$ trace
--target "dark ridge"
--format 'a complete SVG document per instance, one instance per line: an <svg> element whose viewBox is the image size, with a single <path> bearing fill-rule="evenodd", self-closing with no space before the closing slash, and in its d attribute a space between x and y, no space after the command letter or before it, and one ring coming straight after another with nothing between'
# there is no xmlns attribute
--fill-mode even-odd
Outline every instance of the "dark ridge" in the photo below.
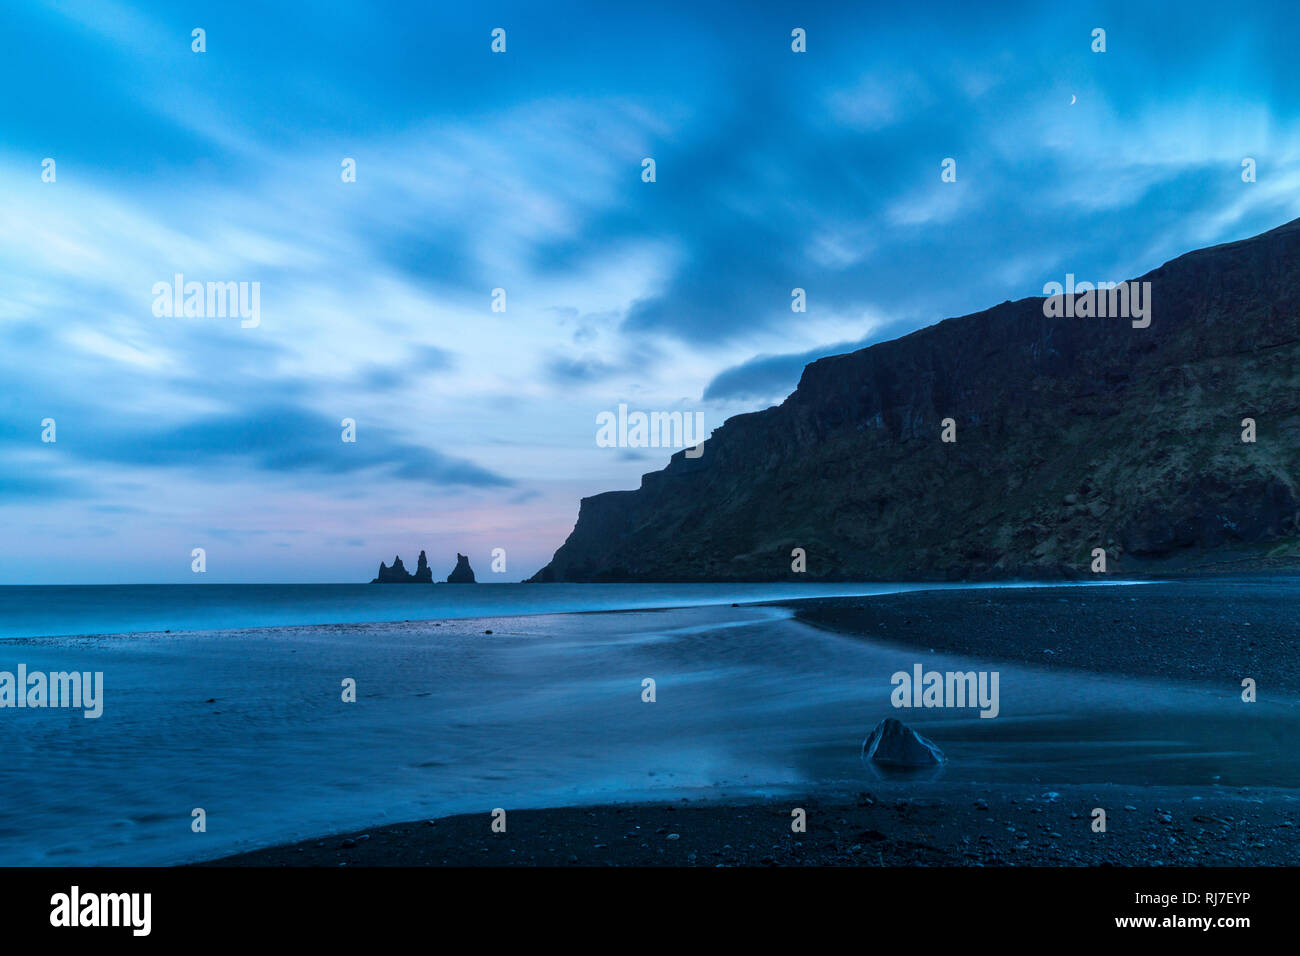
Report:
<svg viewBox="0 0 1300 956"><path fill-rule="evenodd" d="M1050 578L1092 575L1095 548L1105 548L1108 574L1300 567L1298 471L1300 442L1300 224L1298 220L1254 238L1188 253L1137 279L1150 283L1151 323L1136 329L1128 318L1046 317L1043 297L1024 299L939 323L892 341L810 363L795 390L780 406L731 418L715 431L697 460L677 452L664 470L644 475L639 489L584 497L574 531L533 581L715 581ZM791 571L795 548L806 551L806 573ZM942 421L954 420L957 441L941 442ZM1257 442L1242 441L1244 418L1254 418Z"/></svg>

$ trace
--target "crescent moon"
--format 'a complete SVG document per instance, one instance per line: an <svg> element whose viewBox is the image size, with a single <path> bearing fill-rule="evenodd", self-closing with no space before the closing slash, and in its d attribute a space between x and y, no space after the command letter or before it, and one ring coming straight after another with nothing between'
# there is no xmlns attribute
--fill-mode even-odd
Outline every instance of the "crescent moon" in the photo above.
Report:
<svg viewBox="0 0 1300 956"><path fill-rule="evenodd" d="M1070 105L1074 105L1076 102L1076 96L1072 94Z"/></svg>

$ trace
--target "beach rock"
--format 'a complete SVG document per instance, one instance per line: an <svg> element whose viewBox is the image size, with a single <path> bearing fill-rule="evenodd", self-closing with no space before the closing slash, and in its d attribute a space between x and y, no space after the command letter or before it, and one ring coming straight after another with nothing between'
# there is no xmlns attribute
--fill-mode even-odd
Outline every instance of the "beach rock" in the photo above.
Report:
<svg viewBox="0 0 1300 956"><path fill-rule="evenodd" d="M457 563L455 567L448 577L446 583L476 583L474 573L469 564L467 556L458 553L457 558Z"/></svg>
<svg viewBox="0 0 1300 956"><path fill-rule="evenodd" d="M417 568L413 578L414 583L433 583L432 574L431 570L429 566L425 551L421 550L418 557Z"/></svg>
<svg viewBox="0 0 1300 956"><path fill-rule="evenodd" d="M946 758L941 750L931 741L896 719L888 718L878 724L864 743L863 754L865 759L893 766L930 767L946 763Z"/></svg>

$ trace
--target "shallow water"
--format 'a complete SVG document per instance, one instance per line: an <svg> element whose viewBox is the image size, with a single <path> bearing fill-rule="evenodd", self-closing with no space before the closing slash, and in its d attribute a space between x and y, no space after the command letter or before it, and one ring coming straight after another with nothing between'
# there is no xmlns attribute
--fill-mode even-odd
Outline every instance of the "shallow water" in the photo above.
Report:
<svg viewBox="0 0 1300 956"><path fill-rule="evenodd" d="M106 700L103 717L89 721L75 711L0 710L0 864L164 863L211 856L351 828L465 812L616 800L866 789L879 782L859 758L863 737L879 719L897 715L935 740L950 758L939 779L1033 784L1098 783L1300 787L1300 768L1294 748L1300 712L1285 701L1242 705L1236 692L970 661L848 638L806 626L776 607L702 607L653 612L544 615L422 625L351 625L109 638L48 639L5 642L0 668L103 670ZM984 720L973 710L894 710L889 675L919 662L935 670L999 670L1001 714ZM207 810L207 833L190 832L191 809ZM356 679L358 702L340 702L340 681ZM656 680L656 702L642 702L642 679Z"/></svg>
<svg viewBox="0 0 1300 956"><path fill-rule="evenodd" d="M488 616L699 606L831 596L852 596L959 587L1038 587L1034 584L962 585L901 583L790 583L682 584L587 584L381 585L353 584L0 586L0 638L72 635L97 635L345 623L478 618ZM1110 581L1103 585L1084 583L1073 586L1111 586L1130 582Z"/></svg>

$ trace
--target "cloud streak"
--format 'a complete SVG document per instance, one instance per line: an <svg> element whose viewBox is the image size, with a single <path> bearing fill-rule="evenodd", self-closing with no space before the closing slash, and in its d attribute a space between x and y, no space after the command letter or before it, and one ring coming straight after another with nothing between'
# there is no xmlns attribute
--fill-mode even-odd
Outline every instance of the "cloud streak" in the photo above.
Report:
<svg viewBox="0 0 1300 956"><path fill-rule="evenodd" d="M1023 4L993 13L954 3L873 13L814 5L800 12L810 52L790 53L788 13L758 8L743 20L683 4L605 12L509 3L497 12L510 31L510 53L494 58L477 13L395 2L379 17L369 3L340 0L327 16L306 17L289 5L228 4L205 12L209 53L190 52L188 15L141 3L50 3L0 9L0 31L25 38L0 67L13 89L41 77L41 94L8 103L0 164L0 510L16 544L0 550L0 578L56 579L84 527L145 580L167 575L193 527L215 528L246 544L246 575L262 574L255 530L277 527L317 552L323 579L357 579L412 524L458 548L508 546L521 577L543 562L571 527L579 496L635 483L660 462L595 446L594 415L625 401L647 409L707 409L710 423L783 399L808 361L1029 294L1066 272L1126 279L1196 246L1243 238L1300 215L1300 133L1291 118L1300 90L1283 14L1194 3L1174 22L1128 7L1106 14L1110 51L1094 55L1076 15ZM197 281L259 281L263 323L152 316L151 286L180 272ZM58 443L39 442L43 418L58 419ZM357 444L338 441L343 417L358 421ZM1242 157L1258 161L1258 182L1240 181ZM943 158L957 159L957 183L939 180ZM641 182L642 158L657 160L657 182ZM57 182L40 181L43 158L57 160ZM790 311L793 288L806 290L808 312ZM343 158L356 159L357 182L341 182ZM507 311L491 311L495 288L506 290Z"/></svg>

